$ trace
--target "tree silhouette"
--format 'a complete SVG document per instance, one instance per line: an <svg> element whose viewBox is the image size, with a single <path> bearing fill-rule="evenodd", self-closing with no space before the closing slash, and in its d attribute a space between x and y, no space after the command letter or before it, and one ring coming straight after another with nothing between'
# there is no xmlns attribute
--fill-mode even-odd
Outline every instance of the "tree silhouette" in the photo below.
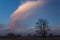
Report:
<svg viewBox="0 0 60 40"><path fill-rule="evenodd" d="M37 25L36 28L37 30L36 31L38 34L44 36L42 37L46 37L47 34L50 29L49 30L48 26L49 28L48 23L47 21L43 19L39 19L37 23L35 24Z"/></svg>

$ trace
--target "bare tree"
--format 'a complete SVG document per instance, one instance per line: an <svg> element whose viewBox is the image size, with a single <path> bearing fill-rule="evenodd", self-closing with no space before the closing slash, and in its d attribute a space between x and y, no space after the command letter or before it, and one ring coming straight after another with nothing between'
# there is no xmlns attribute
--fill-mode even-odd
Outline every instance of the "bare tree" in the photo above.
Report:
<svg viewBox="0 0 60 40"><path fill-rule="evenodd" d="M38 34L44 36L42 37L46 37L47 34L50 29L49 30L48 26L49 28L48 23L47 21L43 19L39 19L39 21L35 24L37 24L36 28L37 30L36 31Z"/></svg>

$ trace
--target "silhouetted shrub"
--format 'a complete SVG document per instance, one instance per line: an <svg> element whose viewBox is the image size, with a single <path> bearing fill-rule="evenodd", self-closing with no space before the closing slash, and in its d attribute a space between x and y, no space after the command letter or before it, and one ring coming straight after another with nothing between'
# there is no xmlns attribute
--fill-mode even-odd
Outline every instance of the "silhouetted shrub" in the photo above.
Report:
<svg viewBox="0 0 60 40"><path fill-rule="evenodd" d="M49 37L53 37L53 34L51 33L50 32Z"/></svg>
<svg viewBox="0 0 60 40"><path fill-rule="evenodd" d="M19 34L15 35L18 37L22 37L23 36Z"/></svg>
<svg viewBox="0 0 60 40"><path fill-rule="evenodd" d="M6 36L10 37L14 37L16 36L12 33L8 33L8 35Z"/></svg>
<svg viewBox="0 0 60 40"><path fill-rule="evenodd" d="M28 34L28 37L32 37L32 35L30 34Z"/></svg>

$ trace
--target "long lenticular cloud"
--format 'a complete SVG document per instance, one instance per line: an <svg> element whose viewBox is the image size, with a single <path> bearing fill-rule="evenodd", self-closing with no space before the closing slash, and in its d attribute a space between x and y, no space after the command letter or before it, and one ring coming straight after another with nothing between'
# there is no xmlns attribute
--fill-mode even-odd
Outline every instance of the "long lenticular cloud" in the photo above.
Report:
<svg viewBox="0 0 60 40"><path fill-rule="evenodd" d="M33 13L27 13L28 11L35 7L39 5L41 5L45 2L43 1L28 1L19 6L17 10L13 12L11 16L10 15L11 19L12 21L13 19L13 21L18 19L22 19L27 18L27 16L31 15Z"/></svg>

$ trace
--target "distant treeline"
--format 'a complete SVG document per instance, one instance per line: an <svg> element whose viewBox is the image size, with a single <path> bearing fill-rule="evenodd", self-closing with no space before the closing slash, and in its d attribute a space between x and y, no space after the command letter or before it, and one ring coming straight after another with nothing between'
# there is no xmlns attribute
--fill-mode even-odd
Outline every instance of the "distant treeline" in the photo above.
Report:
<svg viewBox="0 0 60 40"><path fill-rule="evenodd" d="M18 34L16 35L12 33L9 33L5 36L0 36L0 38L3 37L8 37L6 38L13 37L11 38L15 37L13 38L18 37L43 37L35 34L31 35L32 34L28 34L25 36L20 35L22 34ZM50 34L47 36L45 37L60 37L60 35L56 35Z"/></svg>

